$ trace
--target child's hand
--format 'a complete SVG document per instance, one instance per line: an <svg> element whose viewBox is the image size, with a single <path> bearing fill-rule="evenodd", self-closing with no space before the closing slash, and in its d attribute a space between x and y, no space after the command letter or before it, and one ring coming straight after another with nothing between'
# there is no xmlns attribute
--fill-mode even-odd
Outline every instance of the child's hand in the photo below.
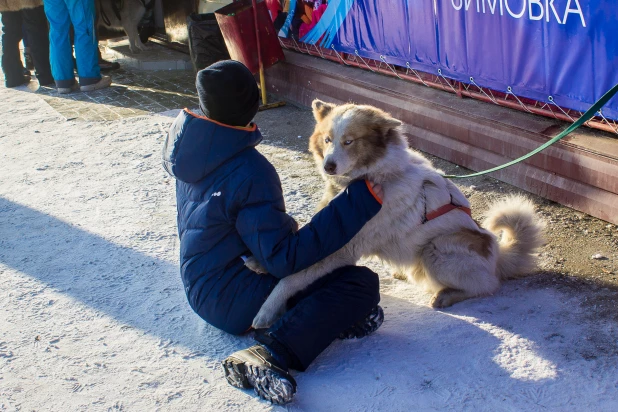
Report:
<svg viewBox="0 0 618 412"><path fill-rule="evenodd" d="M379 184L369 181L369 184L374 195L381 200L383 199L383 193L382 186Z"/></svg>

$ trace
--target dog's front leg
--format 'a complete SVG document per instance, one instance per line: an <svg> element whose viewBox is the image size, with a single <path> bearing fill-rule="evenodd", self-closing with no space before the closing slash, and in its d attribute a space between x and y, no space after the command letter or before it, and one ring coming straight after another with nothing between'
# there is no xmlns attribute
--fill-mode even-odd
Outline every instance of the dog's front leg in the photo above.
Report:
<svg viewBox="0 0 618 412"><path fill-rule="evenodd" d="M282 279L275 288L262 306L260 310L253 320L252 325L254 329L268 328L285 312L287 301L296 293L302 290L320 277L319 272L308 269Z"/></svg>
<svg viewBox="0 0 618 412"><path fill-rule="evenodd" d="M287 301L297 293L303 290L320 278L338 268L346 265L355 264L358 258L351 255L352 248L344 247L335 253L305 270L289 276L281 280L267 299L254 319L252 325L254 329L260 329L270 327L286 310Z"/></svg>
<svg viewBox="0 0 618 412"><path fill-rule="evenodd" d="M129 46L131 53L136 54L140 53L141 49L137 47L137 41L140 41L138 33L136 28L128 27L128 24L124 29L126 34L127 34L129 41Z"/></svg>
<svg viewBox="0 0 618 412"><path fill-rule="evenodd" d="M316 213L326 207L331 200L338 194L340 190L331 182L327 180L325 190L322 198L318 204L315 211Z"/></svg>
<svg viewBox="0 0 618 412"><path fill-rule="evenodd" d="M140 12L138 20L137 16L132 16L127 13L122 16L123 17L122 22L123 28L129 39L129 46L132 53L136 54L143 50L146 50L146 46L142 42L139 36L138 25L144 12Z"/></svg>

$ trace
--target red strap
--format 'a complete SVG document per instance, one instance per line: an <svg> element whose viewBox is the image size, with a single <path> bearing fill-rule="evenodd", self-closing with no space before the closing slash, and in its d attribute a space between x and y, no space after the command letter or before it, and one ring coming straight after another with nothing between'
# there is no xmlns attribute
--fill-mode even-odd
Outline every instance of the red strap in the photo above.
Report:
<svg viewBox="0 0 618 412"><path fill-rule="evenodd" d="M426 221L429 221L441 216L455 209L459 209L463 211L471 217L471 212L470 208L456 205L451 203L443 206L431 212L426 215Z"/></svg>
<svg viewBox="0 0 618 412"><path fill-rule="evenodd" d="M369 182L366 178L365 181L365 182L368 189L377 202L381 205L383 204L383 202L381 198L376 195Z"/></svg>

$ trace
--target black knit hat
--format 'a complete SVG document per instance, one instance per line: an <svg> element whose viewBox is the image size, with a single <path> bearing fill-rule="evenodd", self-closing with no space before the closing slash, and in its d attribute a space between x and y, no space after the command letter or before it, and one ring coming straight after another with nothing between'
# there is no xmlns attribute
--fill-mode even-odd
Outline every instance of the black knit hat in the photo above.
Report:
<svg viewBox="0 0 618 412"><path fill-rule="evenodd" d="M251 72L242 63L231 60L218 62L198 72L196 79L196 86L200 102L200 107L206 117L221 123L232 126L246 126L251 122L258 110L259 102L259 93L256 81Z"/></svg>

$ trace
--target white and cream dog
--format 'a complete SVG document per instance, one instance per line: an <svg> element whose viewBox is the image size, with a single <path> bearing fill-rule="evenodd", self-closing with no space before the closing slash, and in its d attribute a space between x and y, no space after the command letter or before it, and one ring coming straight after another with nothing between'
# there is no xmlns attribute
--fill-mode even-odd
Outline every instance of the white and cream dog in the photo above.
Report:
<svg viewBox="0 0 618 412"><path fill-rule="evenodd" d="M433 293L430 303L435 308L447 307L469 298L494 294L499 288L502 280L525 275L536 268L535 252L543 244L543 224L535 214L533 204L521 196L507 197L489 208L485 222L480 226L470 217L469 202L459 189L418 152L409 149L406 139L399 132L400 122L377 108L350 104L337 106L316 100L312 106L317 125L310 141L310 149L326 182L325 194L318 208L322 208L341 190L355 179L367 179L383 186L383 207L345 247L305 270L282 279L273 291L253 321L254 328L267 328L285 311L288 299L322 276L342 266L355 264L361 257L376 256L410 279L423 284ZM246 265L258 272L262 271L258 262L250 258Z"/></svg>

